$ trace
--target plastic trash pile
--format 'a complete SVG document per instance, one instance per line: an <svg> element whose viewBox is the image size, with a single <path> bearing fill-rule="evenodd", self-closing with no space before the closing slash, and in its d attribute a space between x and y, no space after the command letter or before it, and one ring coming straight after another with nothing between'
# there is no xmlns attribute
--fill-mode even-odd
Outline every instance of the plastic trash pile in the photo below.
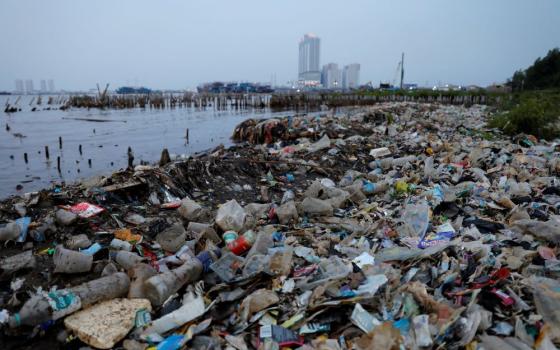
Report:
<svg viewBox="0 0 560 350"><path fill-rule="evenodd" d="M433 104L394 103L350 110L343 116L291 117L242 123L235 131L237 146L217 149L160 167L142 165L110 176L7 199L0 204L0 342L2 349L42 347L48 348L201 349L555 349L560 342L560 262L558 258L560 238L560 146L523 135L510 139L484 127L490 111L484 106L458 107Z"/></svg>

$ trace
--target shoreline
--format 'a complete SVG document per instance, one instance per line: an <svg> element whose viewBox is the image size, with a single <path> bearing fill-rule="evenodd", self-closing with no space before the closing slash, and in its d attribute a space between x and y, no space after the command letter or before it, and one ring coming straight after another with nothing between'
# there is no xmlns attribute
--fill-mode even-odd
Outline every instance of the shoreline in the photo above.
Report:
<svg viewBox="0 0 560 350"><path fill-rule="evenodd" d="M0 268L5 258L32 251L34 266L21 266L0 277L0 308L13 316L36 288L71 287L120 272L129 272L131 286L149 283L137 276L134 268L158 269L152 276L163 276L167 270L176 271L199 258L203 271L178 285L176 301L193 288L196 280L203 279L203 312L188 323L213 318L195 337L208 346L216 338L220 346L232 342L233 334L246 333L244 343L253 344L259 340L259 326L251 317L278 318L278 326L303 314L303 319L284 329L297 335L292 341L300 345L318 341L306 320L320 308L332 308L340 315L335 320L321 315L315 322L330 325L323 333L336 338L345 331L350 342L364 343L372 325L362 324L359 317L381 317L379 301L396 305L398 297L409 295L428 324L440 316L453 334L451 315L470 300L456 306L453 294L432 295L450 273L468 273L484 293L490 293L491 286L478 281L507 266L508 274L495 284L519 289L516 281L509 278L510 270L528 279L527 268L541 268L525 258L516 268L508 250L531 235L543 245L553 242L510 218L522 207L526 212L520 218L545 224L558 215L556 206L543 207L539 213L524 204L527 190L537 204L550 200L546 191L559 185L552 180L560 167L553 157L558 147L526 135L513 140L483 126L489 115L487 106L462 107L404 102L348 109L342 116L300 116L242 121L233 132L236 143L229 147L219 146L186 159L159 166L140 165L114 173L107 177L0 201L0 222L11 222L22 217L29 217L26 235L20 243L8 240L0 251ZM38 345L58 347L88 343L85 337L56 339L65 326L61 318L33 337L33 327L0 328L0 338L8 347L29 348ZM78 253L70 242L80 234L86 242L81 251L98 245L88 269L77 273L60 273L53 257L55 244ZM131 240L131 254L141 257L142 263L126 266L113 242L122 229L142 238ZM255 235L257 239L234 248L223 241L232 229L238 238ZM140 327L116 340L121 346L123 338L144 344L146 327ZM146 294L151 303L152 321L173 312L163 307ZM220 270L219 262L228 258L240 260L240 267L231 271ZM455 286L458 292L469 290L474 285L465 279ZM9 279L24 278L15 292L11 292ZM88 214L72 209L81 203L91 203ZM415 335L399 336L391 335L396 342L407 342ZM520 294L527 304L534 305L530 292ZM245 312L256 299L265 304ZM393 319L382 320L393 330L397 327ZM20 304L7 303L12 294L19 298ZM475 271L465 269L473 264L483 266ZM495 245L500 245L501 255L493 255ZM165 340L170 333L161 331L159 335ZM465 256L480 260L466 263ZM422 220L422 226L406 220ZM448 236L437 230L445 226ZM537 244L525 249L536 252ZM542 275L553 276L553 272L542 271ZM414 316L408 322L421 322ZM482 335L473 333L470 341Z"/></svg>

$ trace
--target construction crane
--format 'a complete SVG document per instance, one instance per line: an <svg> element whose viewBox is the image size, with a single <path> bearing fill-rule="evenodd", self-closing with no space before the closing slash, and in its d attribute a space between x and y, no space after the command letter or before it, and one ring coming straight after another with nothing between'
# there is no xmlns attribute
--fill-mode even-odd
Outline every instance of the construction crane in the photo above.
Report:
<svg viewBox="0 0 560 350"><path fill-rule="evenodd" d="M393 87L396 86L397 79L400 72L400 84L399 86L401 90L403 89L404 73L404 53L403 51L401 61L399 61L399 62L396 69L393 81Z"/></svg>

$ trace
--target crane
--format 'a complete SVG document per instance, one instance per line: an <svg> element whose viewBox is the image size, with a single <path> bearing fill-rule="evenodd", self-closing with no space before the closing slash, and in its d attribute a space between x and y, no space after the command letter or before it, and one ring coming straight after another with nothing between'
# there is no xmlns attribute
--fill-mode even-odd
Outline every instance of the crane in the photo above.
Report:
<svg viewBox="0 0 560 350"><path fill-rule="evenodd" d="M403 89L404 73L404 53L403 51L401 61L399 61L396 69L393 81L393 86L396 86L397 79L400 72L400 86L399 84L400 89Z"/></svg>

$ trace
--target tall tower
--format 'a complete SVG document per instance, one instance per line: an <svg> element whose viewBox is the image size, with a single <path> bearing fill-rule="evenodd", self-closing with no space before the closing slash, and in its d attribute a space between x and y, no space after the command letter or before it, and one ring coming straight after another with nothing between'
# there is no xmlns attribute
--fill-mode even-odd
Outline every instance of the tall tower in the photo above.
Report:
<svg viewBox="0 0 560 350"><path fill-rule="evenodd" d="M26 94L32 94L34 91L33 80L29 79L28 78L25 82L25 86Z"/></svg>
<svg viewBox="0 0 560 350"><path fill-rule="evenodd" d="M351 89L356 88L359 86L359 82L360 64L356 63L352 64L350 64L344 67L343 72L343 85L344 89Z"/></svg>
<svg viewBox="0 0 560 350"><path fill-rule="evenodd" d="M51 91L51 93L55 91L54 79L53 81L53 79L49 79L48 82L48 89L50 93Z"/></svg>
<svg viewBox="0 0 560 350"><path fill-rule="evenodd" d="M320 40L315 34L305 34L299 45L299 65L298 76L299 80L310 81L315 81L319 82L321 78L320 65Z"/></svg>
<svg viewBox="0 0 560 350"><path fill-rule="evenodd" d="M16 79L15 82L15 92L21 94L23 94L24 90L24 84L22 79Z"/></svg>

